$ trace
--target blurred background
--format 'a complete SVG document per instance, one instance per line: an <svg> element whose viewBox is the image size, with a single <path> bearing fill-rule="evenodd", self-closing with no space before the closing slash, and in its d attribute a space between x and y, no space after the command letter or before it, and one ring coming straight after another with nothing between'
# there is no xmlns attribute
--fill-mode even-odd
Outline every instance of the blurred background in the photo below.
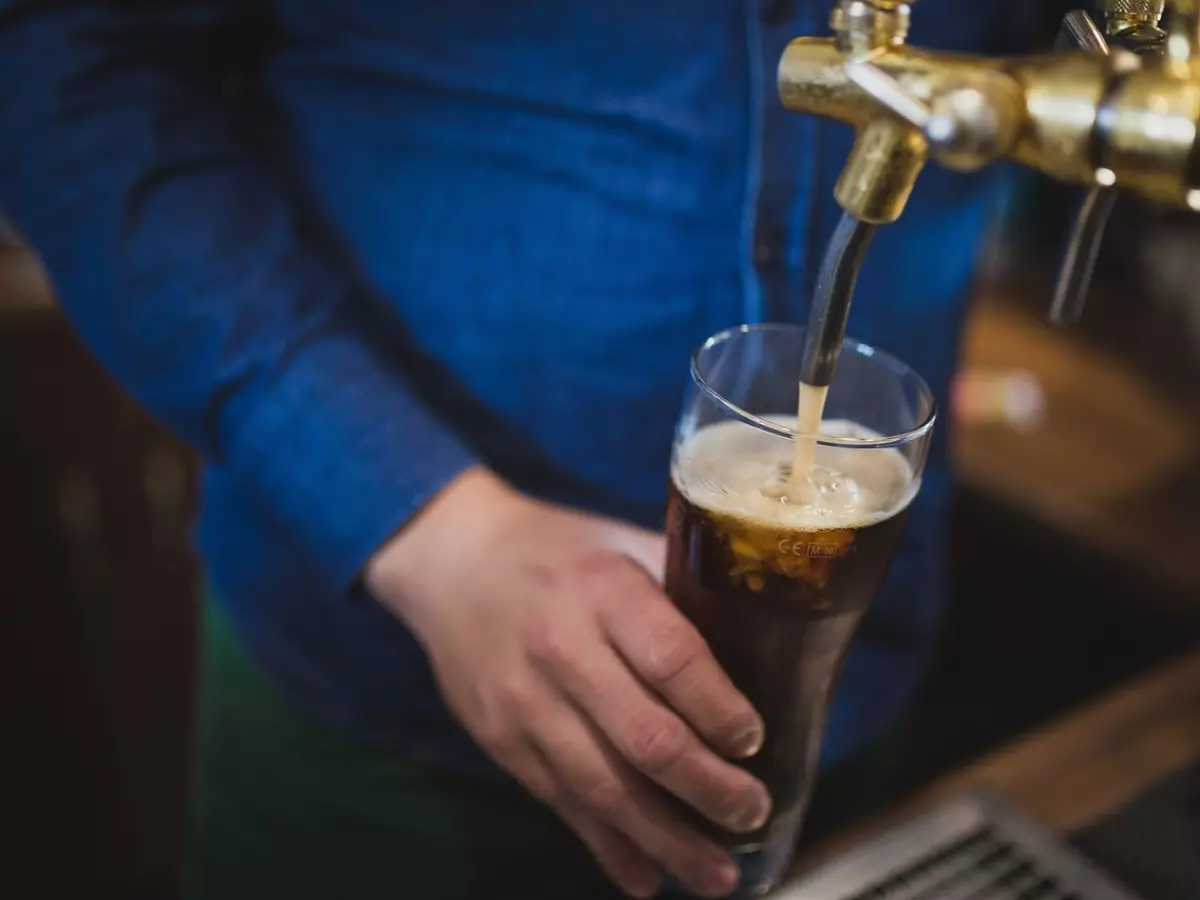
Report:
<svg viewBox="0 0 1200 900"><path fill-rule="evenodd" d="M819 790L813 828L831 829L890 797L899 796L1200 641L1200 219L1123 199L1105 243L1095 287L1082 325L1066 330L1048 325L1045 314L1076 191L1026 173L991 243L973 302L956 400L955 605L939 659L909 723L893 737L892 770L872 773L863 806L829 805ZM128 399L83 349L59 314L36 258L8 231L0 235L0 465L4 502L0 506L4 680L5 808L21 829L0 892L35 872L52 896L169 898L177 876L194 684L195 564L187 544L195 475L192 456ZM1047 7L1047 39L1062 12Z"/></svg>

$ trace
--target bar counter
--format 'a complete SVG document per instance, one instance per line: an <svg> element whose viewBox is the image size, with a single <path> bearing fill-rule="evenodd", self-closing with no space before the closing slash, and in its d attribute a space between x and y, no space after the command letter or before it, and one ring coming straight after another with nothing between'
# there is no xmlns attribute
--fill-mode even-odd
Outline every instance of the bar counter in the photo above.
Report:
<svg viewBox="0 0 1200 900"><path fill-rule="evenodd" d="M989 790L1062 837L1092 825L1120 809L1152 785L1200 761L1200 647L1146 673L1093 702L944 777L900 804L815 846L798 859L797 875L803 875L829 860L948 799L973 790Z"/></svg>

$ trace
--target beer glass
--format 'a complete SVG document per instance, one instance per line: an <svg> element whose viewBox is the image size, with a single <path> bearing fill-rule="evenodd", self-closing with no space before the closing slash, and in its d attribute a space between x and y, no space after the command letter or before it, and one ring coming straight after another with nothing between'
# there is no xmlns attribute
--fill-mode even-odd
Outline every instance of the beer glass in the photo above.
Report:
<svg viewBox="0 0 1200 900"><path fill-rule="evenodd" d="M666 592L707 641L720 664L757 709L765 724L765 743L755 757L737 762L765 783L774 801L771 819L755 834L728 833L689 809L689 819L733 853L743 873L736 897L760 896L779 884L791 860L815 775L826 714L840 668L858 624L882 584L904 527L907 507L918 491L936 414L934 398L921 378L896 357L852 340L845 341L817 433L796 433L804 328L773 324L734 328L712 337L696 351L672 454ZM806 460L803 472L792 474L796 459Z"/></svg>

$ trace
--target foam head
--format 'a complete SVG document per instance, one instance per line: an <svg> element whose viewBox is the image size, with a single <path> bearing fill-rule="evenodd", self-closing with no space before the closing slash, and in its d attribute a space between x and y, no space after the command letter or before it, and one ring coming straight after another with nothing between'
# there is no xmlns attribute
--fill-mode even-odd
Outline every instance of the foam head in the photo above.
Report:
<svg viewBox="0 0 1200 900"><path fill-rule="evenodd" d="M909 461L895 448L863 448L817 444L813 472L801 481L799 492L790 480L794 443L739 421L727 421L703 427L678 448L672 474L679 491L693 504L711 511L754 521L768 527L801 530L854 529L883 521L905 510L919 486ZM832 439L880 440L880 435L847 420L826 420L821 427L822 436ZM785 428L795 428L795 417L771 416L770 421Z"/></svg>

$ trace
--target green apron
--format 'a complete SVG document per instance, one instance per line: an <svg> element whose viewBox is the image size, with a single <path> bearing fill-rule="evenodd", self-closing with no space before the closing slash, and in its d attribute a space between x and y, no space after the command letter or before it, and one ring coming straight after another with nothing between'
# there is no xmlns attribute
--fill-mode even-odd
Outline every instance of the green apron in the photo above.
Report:
<svg viewBox="0 0 1200 900"><path fill-rule="evenodd" d="M204 603L202 681L184 895L187 900L440 900L444 898L607 898L616 896L578 842L548 810L517 789L482 788L413 765L387 751L358 744L299 716L279 697L252 664L213 602Z"/></svg>

